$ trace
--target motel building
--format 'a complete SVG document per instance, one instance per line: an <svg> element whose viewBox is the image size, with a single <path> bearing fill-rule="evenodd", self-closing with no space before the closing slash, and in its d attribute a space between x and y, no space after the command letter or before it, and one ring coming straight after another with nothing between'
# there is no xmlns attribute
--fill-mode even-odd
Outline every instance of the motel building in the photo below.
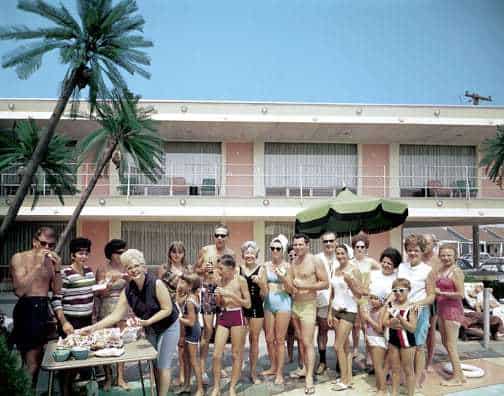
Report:
<svg viewBox="0 0 504 396"><path fill-rule="evenodd" d="M131 164L122 179L111 163L81 215L74 234L92 239L91 265L95 267L104 260L103 247L110 238L127 239L129 246L144 251L149 265L158 265L166 260L166 252L171 241L180 240L186 245L189 261L194 262L199 248L212 240L214 225L224 221L230 228L229 246L239 253L241 242L255 239L261 248L261 255L269 256L268 242L280 232L292 236L296 213L318 201L331 199L344 187L360 195L385 197L405 201L410 206L406 227L462 226L504 223L504 191L487 179L483 169L478 166L481 156L480 148L484 139L495 135L496 126L504 123L504 108L476 106L393 105L177 101L144 100L142 105L154 107L159 132L165 141L164 175L156 184L152 183ZM67 196L63 207L55 195L42 183L41 197L33 211L31 197L26 199L1 257L4 275L13 252L30 248L33 231L40 225L53 225L60 231L73 211L79 196ZM0 128L12 127L14 121L30 117L45 125L57 101L32 99L1 99L0 104ZM58 131L78 140L96 128L97 124L86 118L72 119L65 115L58 127ZM4 215L19 180L15 168L0 175L0 216ZM401 247L402 227L371 237L370 255L377 257L386 246ZM79 189L83 189L94 170L92 163L83 163L77 172ZM312 241L312 251L320 251L320 241Z"/></svg>

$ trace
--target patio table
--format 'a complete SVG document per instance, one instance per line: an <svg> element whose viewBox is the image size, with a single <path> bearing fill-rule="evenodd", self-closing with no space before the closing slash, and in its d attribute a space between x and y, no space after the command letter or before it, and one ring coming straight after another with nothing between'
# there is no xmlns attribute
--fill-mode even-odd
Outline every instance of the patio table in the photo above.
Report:
<svg viewBox="0 0 504 396"><path fill-rule="evenodd" d="M127 362L138 362L143 394L145 396L145 389L141 361L144 360L148 362L150 374L150 390L151 396L156 394L154 387L155 377L154 373L153 362L157 357L157 352L147 339L140 339L124 345L125 353L117 357L95 357L92 352L87 359L79 360L71 358L63 362L56 362L53 357L53 353L56 349L57 344L56 341L48 343L44 355L41 367L49 372L48 395L52 396L54 373L59 370L74 369Z"/></svg>

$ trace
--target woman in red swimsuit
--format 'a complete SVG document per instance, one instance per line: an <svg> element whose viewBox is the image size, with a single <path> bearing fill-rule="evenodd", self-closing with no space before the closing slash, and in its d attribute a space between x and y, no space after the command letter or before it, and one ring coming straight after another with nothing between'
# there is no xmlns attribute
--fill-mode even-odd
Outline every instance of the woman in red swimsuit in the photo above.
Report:
<svg viewBox="0 0 504 396"><path fill-rule="evenodd" d="M462 304L462 300L464 296L464 275L461 269L456 266L457 253L456 249L450 245L444 245L440 247L439 256L441 263L438 268L436 283L436 302L439 318L439 326L442 338L442 342L448 353L453 369L453 377L448 381L442 381L441 385L450 386L457 386L466 382L465 378L463 374L457 349L457 343L460 325L464 318L464 313Z"/></svg>

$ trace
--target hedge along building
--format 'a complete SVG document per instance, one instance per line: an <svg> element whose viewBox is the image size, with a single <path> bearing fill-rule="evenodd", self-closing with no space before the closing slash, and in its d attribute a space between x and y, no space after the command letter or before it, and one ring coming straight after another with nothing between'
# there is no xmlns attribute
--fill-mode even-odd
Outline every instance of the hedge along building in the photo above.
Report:
<svg viewBox="0 0 504 396"><path fill-rule="evenodd" d="M189 261L194 261L199 248L211 241L215 223L224 222L230 226L229 244L236 252L244 240L255 239L264 253L271 237L281 232L292 236L295 214L319 199L330 199L344 186L361 195L381 196L406 201L410 207L406 226L466 225L504 223L504 192L486 178L484 170L479 167L480 146L484 139L495 134L496 125L504 123L504 109L499 107L403 105L316 104L298 103L173 101L144 100L143 105L155 107L159 131L165 141L164 175L155 185L130 165L121 181L113 165L107 169L82 213L75 233L90 238L94 244L90 262L94 267L103 261L103 246L110 238L124 238L133 247L143 250L150 264L155 265L165 261L169 242L180 239L187 245ZM69 218L78 200L78 196L69 196L62 207L53 193L43 187L42 196L35 209L31 211L31 197L26 199L19 213L17 229L11 235L12 242L2 256L1 266L6 266L13 251L29 248L29 238L18 238L36 223L60 223ZM14 121L31 117L42 125L46 124L55 100L17 99L1 99L0 104L0 127L11 127ZM58 128L77 141L97 127L92 120L63 118ZM388 232L371 236L370 255L377 256L388 245L399 247L401 243L401 227ZM16 191L17 177L15 169L0 175L0 216L6 214L9 195ZM84 163L77 171L79 190L83 190L94 170L92 163ZM321 249L317 240L312 250Z"/></svg>

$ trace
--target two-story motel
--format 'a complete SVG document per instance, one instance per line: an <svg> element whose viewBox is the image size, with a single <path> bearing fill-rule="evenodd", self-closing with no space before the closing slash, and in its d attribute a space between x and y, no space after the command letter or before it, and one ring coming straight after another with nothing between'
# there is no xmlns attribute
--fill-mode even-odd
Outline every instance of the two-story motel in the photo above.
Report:
<svg viewBox="0 0 504 396"><path fill-rule="evenodd" d="M244 240L254 239L264 249L270 238L280 232L292 236L295 213L318 200L332 198L343 186L362 194L405 200L409 206L407 225L460 225L504 223L504 192L488 180L478 164L481 157L480 147L484 139L495 135L496 125L504 123L504 107L396 105L220 102L185 102L146 100L142 104L155 107L159 131L166 142L165 150L164 177L153 185L131 165L121 181L114 166L109 167L81 215L75 234L89 237L93 243L92 265L96 265L103 260L103 245L111 238L125 238L130 246L144 251L151 265L164 261L169 241L182 240L186 245L190 260L194 260L198 248L211 240L214 223L228 223L231 232L229 244L237 251ZM79 196L68 196L63 207L50 190L42 184L42 197L35 209L31 211L31 198L25 201L7 249L3 252L1 265L6 265L13 251L28 248L34 227L40 224L53 224L60 228L73 211ZM49 119L56 100L20 99L1 99L0 104L0 127L12 127L14 121L31 117L43 124ZM65 116L57 129L78 140L97 127L90 119L73 120ZM376 256L388 245L399 246L401 242L401 228L371 237L370 254ZM9 197L15 190L18 180L14 170L0 176L0 216L6 213ZM82 190L93 171L93 165L85 163L79 168L78 183ZM320 244L313 242L315 251Z"/></svg>

